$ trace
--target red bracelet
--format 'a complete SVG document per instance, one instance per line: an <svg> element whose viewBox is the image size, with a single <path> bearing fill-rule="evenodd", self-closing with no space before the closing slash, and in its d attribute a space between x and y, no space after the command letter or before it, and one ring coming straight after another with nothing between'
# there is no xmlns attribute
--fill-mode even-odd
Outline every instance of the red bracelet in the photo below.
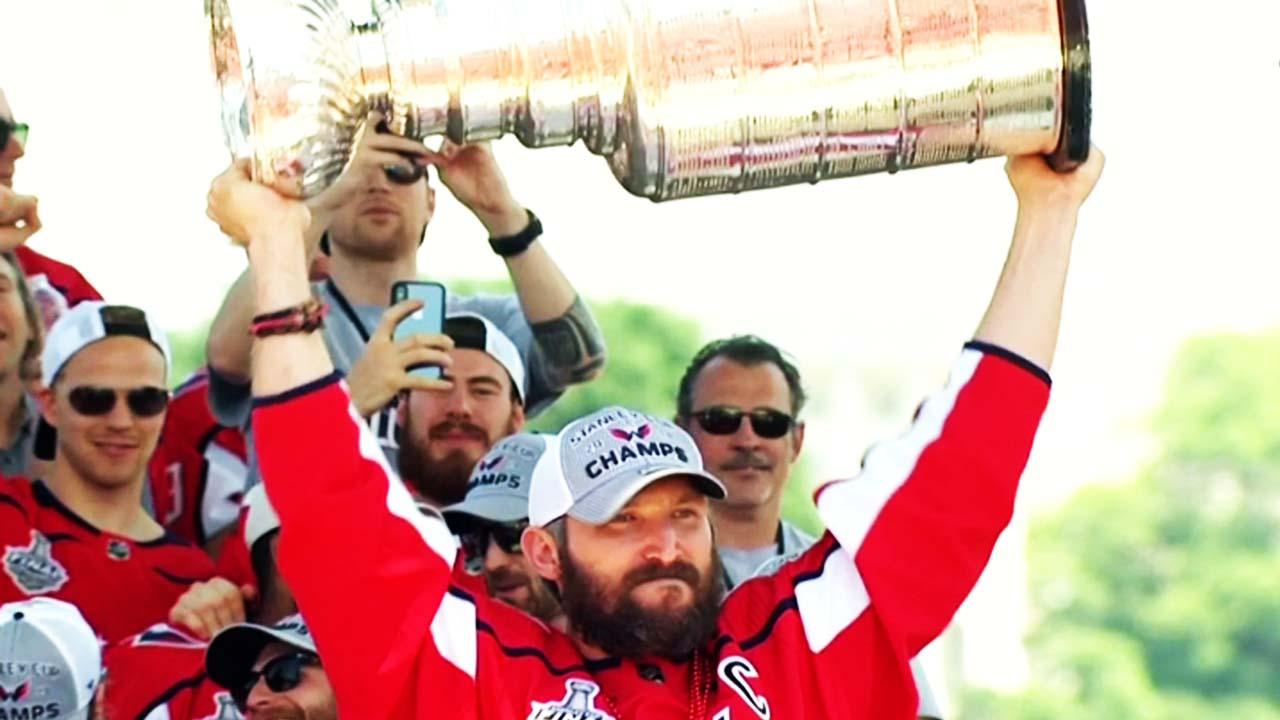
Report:
<svg viewBox="0 0 1280 720"><path fill-rule="evenodd" d="M328 312L328 306L313 298L299 305L255 316L251 322L250 333L256 337L265 337L273 335L296 333L310 333L321 327Z"/></svg>

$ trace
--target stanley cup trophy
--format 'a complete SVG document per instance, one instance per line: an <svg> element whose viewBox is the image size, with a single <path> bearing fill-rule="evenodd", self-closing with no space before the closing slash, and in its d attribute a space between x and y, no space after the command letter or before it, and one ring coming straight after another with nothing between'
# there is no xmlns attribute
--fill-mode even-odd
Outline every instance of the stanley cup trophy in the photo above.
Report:
<svg viewBox="0 0 1280 720"><path fill-rule="evenodd" d="M382 111L392 132L419 139L441 134L460 144L513 134L529 148L579 142L605 158L626 190L654 201L748 190L1005 155L1044 153L1059 171L1083 162L1089 150L1090 62L1083 0L376 0L370 21L356 23L343 13L338 0L205 0L227 141L234 155L252 158L255 178L293 196L310 197L332 184L349 160L358 133L369 111Z"/></svg>

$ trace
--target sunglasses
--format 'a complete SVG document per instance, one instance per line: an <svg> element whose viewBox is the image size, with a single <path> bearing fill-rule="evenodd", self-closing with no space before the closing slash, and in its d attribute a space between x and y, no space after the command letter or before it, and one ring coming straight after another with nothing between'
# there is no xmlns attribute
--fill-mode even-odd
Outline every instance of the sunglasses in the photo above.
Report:
<svg viewBox="0 0 1280 720"><path fill-rule="evenodd" d="M791 430L795 423L794 419L784 412L767 408L760 408L748 412L738 408L723 406L715 406L691 413L691 415L705 432L715 435L729 435L738 432L744 416L749 418L753 432L761 438L770 439L781 438Z"/></svg>
<svg viewBox="0 0 1280 720"><path fill-rule="evenodd" d="M504 552L510 555L521 554L521 538L524 530L528 525L527 521L515 523L491 523L477 529L460 534L460 542L467 557L475 559L483 558L487 552L491 540Z"/></svg>
<svg viewBox="0 0 1280 720"><path fill-rule="evenodd" d="M77 413L87 416L100 416L108 414L115 408L118 397L123 394L127 405L135 417L153 417L165 411L169 402L169 392L163 388L149 386L131 389L126 391L92 386L79 386L70 390L68 397L70 405Z"/></svg>
<svg viewBox="0 0 1280 720"><path fill-rule="evenodd" d="M274 658L263 666L261 670L250 672L241 686L230 692L235 705L242 714L246 712L248 697L261 679L272 693L287 692L294 689L301 683L304 669L308 667L321 665L317 655L306 652L299 652Z"/></svg>
<svg viewBox="0 0 1280 720"><path fill-rule="evenodd" d="M25 123L15 123L0 117L0 150L7 146L10 136L16 138L19 144L25 147L29 131L29 126Z"/></svg>

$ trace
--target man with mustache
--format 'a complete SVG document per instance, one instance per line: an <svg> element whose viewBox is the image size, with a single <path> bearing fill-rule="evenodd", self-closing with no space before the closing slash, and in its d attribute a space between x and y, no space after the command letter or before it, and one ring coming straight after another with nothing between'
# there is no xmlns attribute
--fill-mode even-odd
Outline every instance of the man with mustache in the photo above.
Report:
<svg viewBox="0 0 1280 720"><path fill-rule="evenodd" d="M817 540L782 518L783 493L803 444L805 424L798 418L807 398L797 367L778 347L756 336L742 335L710 342L696 353L678 384L677 422L692 436L709 470L726 486L727 498L711 504L711 518L727 587L731 589L754 576L767 573L811 547ZM943 716L921 664L913 658L911 666L920 698L919 718L936 720Z"/></svg>
<svg viewBox="0 0 1280 720"><path fill-rule="evenodd" d="M465 499L460 503L446 507L442 513L451 531L458 536L465 555L468 571L482 576L488 594L556 627L564 629L564 617L559 600L524 556L521 547L521 536L528 523L528 501L531 482L535 473L554 472L555 459L545 452L552 437L536 433L520 433L502 439L476 464L469 481Z"/></svg>
<svg viewBox="0 0 1280 720"><path fill-rule="evenodd" d="M525 367L515 343L492 322L479 314L457 313L446 317L443 334L452 340L452 347L446 354L441 386L435 389L410 391L402 405L400 420L402 425L398 472L416 497L439 508L463 501L467 493L467 485L473 469L496 441L523 429L525 422Z"/></svg>
<svg viewBox="0 0 1280 720"><path fill-rule="evenodd" d="M1097 151L1074 172L1057 175L1039 155L1011 159L1007 170L1020 207L1007 262L973 341L965 345L945 387L925 402L904 435L871 449L857 478L824 486L816 503L829 530L816 545L773 575L743 584L720 605L720 579L708 501L725 497L722 483L706 471L692 439L673 423L614 407L573 422L558 435L560 475L535 476L522 552L544 578L560 586L571 632L562 634L496 602L451 584L457 546L440 516L417 511L409 493L379 457L305 311L307 207L250 182L247 164L238 164L214 181L209 214L249 251L258 308L293 319L285 333L257 336L253 379L263 478L281 520L280 568L307 616L344 717L402 720L425 717L602 720L829 718L836 720L899 720L913 716L919 703L907 661L942 631L976 582L1012 512L1017 489L1045 405L1076 218L1103 167ZM448 338L435 337L430 345L447 350Z"/></svg>

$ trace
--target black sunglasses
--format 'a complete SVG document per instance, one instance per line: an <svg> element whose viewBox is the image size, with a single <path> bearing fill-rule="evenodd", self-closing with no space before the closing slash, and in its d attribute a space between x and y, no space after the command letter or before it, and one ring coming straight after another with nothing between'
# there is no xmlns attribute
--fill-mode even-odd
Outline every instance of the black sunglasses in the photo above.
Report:
<svg viewBox="0 0 1280 720"><path fill-rule="evenodd" d="M505 553L512 555L521 553L521 538L524 530L528 525L527 521L514 523L492 523L486 524L476 529L465 532L460 535L460 542L467 557L475 559L483 558L487 552L491 539Z"/></svg>
<svg viewBox="0 0 1280 720"><path fill-rule="evenodd" d="M68 394L69 403L77 413L87 416L100 416L108 414L115 408L118 396L124 394L127 406L136 417L153 417L163 412L167 408L169 401L169 392L164 388L149 386L131 389L126 391L92 386L79 386L70 390Z"/></svg>
<svg viewBox="0 0 1280 720"><path fill-rule="evenodd" d="M397 165L387 165L383 167L384 174L389 182L400 185L412 185L424 177L427 173L426 166L414 162L414 156L408 154L400 153L409 163L409 167ZM387 124L384 120L375 127L376 133L391 133Z"/></svg>
<svg viewBox="0 0 1280 720"><path fill-rule="evenodd" d="M795 422L791 416L783 412L767 408L758 408L748 412L738 408L725 406L713 406L690 414L705 432L715 435L728 435L737 432L744 416L749 417L753 432L761 438L770 439L781 438L791 430Z"/></svg>
<svg viewBox="0 0 1280 720"><path fill-rule="evenodd" d="M244 682L240 687L231 690L231 696L237 708L242 714L246 712L248 697L261 678L272 693L283 693L294 689L302 682L303 670L307 667L320 665L319 658L314 653L298 652L275 658L268 662L258 671L251 671L246 677Z"/></svg>
<svg viewBox="0 0 1280 720"><path fill-rule="evenodd" d="M0 117L0 150L7 146L10 136L15 137L21 145L25 147L29 131L29 126L25 123L15 123Z"/></svg>

